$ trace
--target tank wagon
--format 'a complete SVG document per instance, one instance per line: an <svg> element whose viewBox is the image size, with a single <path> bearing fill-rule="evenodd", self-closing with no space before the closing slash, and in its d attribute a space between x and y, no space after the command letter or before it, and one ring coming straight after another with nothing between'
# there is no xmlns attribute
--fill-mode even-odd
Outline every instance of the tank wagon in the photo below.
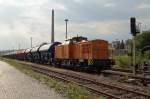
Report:
<svg viewBox="0 0 150 99"><path fill-rule="evenodd" d="M24 54L25 56L21 58L23 59L27 61L28 61L32 62L32 58L31 51L32 48L29 48L25 50Z"/></svg>
<svg viewBox="0 0 150 99"><path fill-rule="evenodd" d="M95 70L99 71L107 69L111 69L111 65L113 65L113 60L109 58L108 41L103 40L99 39L93 40L87 40L87 38L83 37L73 37L73 38L68 40L63 43L58 42L50 43L47 44L47 43L31 48L23 50L20 50L13 53L11 53L4 55L4 57L22 60L38 63L43 64L49 64L54 65L58 67L64 67L79 68L86 68L91 70Z"/></svg>
<svg viewBox="0 0 150 99"><path fill-rule="evenodd" d="M59 42L55 42L51 44L46 44L42 45L39 49L40 63L45 64L49 63L50 64L54 63L53 62L55 50L55 47L59 45L60 44L62 43Z"/></svg>

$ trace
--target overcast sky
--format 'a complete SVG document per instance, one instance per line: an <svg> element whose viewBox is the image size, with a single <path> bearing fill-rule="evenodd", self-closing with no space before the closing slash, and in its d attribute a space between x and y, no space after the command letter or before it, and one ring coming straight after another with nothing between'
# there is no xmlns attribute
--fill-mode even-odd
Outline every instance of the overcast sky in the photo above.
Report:
<svg viewBox="0 0 150 99"><path fill-rule="evenodd" d="M149 17L150 19L150 0L0 0L0 50L7 49L18 48L18 45L20 42L21 48L26 48L30 47L30 37L33 37L33 45L37 45L43 42L51 42L51 8L55 9L55 41L63 41L65 38L65 24L64 19L67 18L69 19L68 26L68 36L70 37L78 35L81 36L85 36L91 39L102 39L110 41L110 42L117 39L121 40L131 38L129 20L132 16L136 17L138 21L142 23L144 29L148 28L150 22Z"/></svg>

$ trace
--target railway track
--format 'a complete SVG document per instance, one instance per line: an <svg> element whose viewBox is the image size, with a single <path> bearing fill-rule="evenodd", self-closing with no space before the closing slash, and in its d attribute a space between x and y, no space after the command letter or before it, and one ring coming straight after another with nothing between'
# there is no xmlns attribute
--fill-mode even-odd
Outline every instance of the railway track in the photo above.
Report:
<svg viewBox="0 0 150 99"><path fill-rule="evenodd" d="M53 78L61 80L65 82L73 83L77 85L82 86L86 88L93 93L97 95L102 95L108 99L150 99L150 94L141 92L140 91L132 90L127 88L114 85L101 82L100 82L95 79L88 78L84 76L80 75L73 75L72 73L72 75L68 73L65 73L57 71L51 70L44 66L39 66L38 64L38 66L31 64L25 64L28 65L35 71L43 74Z"/></svg>
<svg viewBox="0 0 150 99"><path fill-rule="evenodd" d="M131 72L128 70L124 70L120 69L122 70L118 69L114 69L110 70L105 70L101 72L105 75L105 74L108 75L106 74L111 75L122 76L126 76L127 78L127 76L131 78L137 79L142 81L143 80L144 80L149 83L150 81L150 74L146 72L145 74L148 76L143 76L143 74L139 74L141 73L135 75Z"/></svg>
<svg viewBox="0 0 150 99"><path fill-rule="evenodd" d="M117 71L124 72L131 73L134 72L130 69L122 69L116 68L112 68L113 71ZM137 74L141 74L144 73L140 70L137 70L136 72ZM146 71L145 72L145 73L150 74L150 72Z"/></svg>
<svg viewBox="0 0 150 99"><path fill-rule="evenodd" d="M113 71L117 71L124 72L132 73L133 71L129 69L122 69L116 68L112 68Z"/></svg>

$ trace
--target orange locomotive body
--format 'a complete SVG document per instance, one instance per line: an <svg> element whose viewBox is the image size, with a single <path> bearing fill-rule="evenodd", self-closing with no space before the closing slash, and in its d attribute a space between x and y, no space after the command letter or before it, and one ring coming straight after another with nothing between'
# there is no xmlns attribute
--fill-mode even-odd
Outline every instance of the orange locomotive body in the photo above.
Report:
<svg viewBox="0 0 150 99"><path fill-rule="evenodd" d="M103 40L94 40L85 42L82 43L81 41L80 46L80 58L83 59L108 59L109 55L108 57L108 42Z"/></svg>
<svg viewBox="0 0 150 99"><path fill-rule="evenodd" d="M85 40L77 42L71 41L69 43L63 44L60 45L55 47L55 63L58 65L74 67L80 66L84 68L84 67L87 68L98 70L109 69L111 68L111 59L109 59L108 42L104 40L96 39L98 40L93 40L89 41Z"/></svg>
<svg viewBox="0 0 150 99"><path fill-rule="evenodd" d="M107 55L109 54L108 51L108 42L103 40L93 40L91 41L82 42L71 44L66 44L60 45L55 47L55 58L62 59L108 59L109 56Z"/></svg>

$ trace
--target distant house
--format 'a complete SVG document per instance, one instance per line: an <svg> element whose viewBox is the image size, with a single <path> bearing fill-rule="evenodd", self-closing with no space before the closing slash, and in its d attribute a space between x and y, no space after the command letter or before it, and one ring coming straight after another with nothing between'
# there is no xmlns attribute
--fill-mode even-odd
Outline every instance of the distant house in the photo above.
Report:
<svg viewBox="0 0 150 99"><path fill-rule="evenodd" d="M109 56L116 56L127 55L127 47L125 46L128 46L124 43L123 39L122 41L116 40L117 41L113 41L110 45L110 49L111 53L110 51L111 55Z"/></svg>

